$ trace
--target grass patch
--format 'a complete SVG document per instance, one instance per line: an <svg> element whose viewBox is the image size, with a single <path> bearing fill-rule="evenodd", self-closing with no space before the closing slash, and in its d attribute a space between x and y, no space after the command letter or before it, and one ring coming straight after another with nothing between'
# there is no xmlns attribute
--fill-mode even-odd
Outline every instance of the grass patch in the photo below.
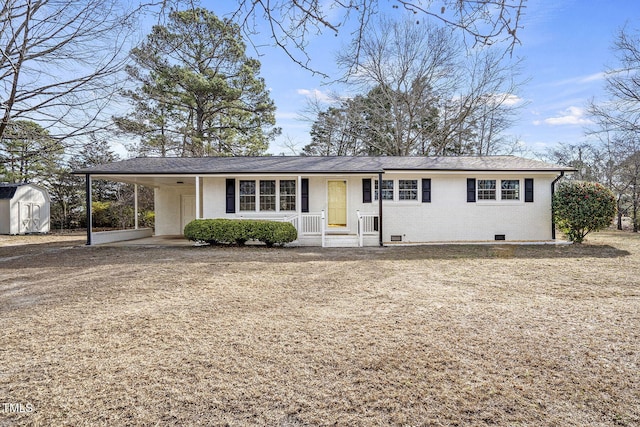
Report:
<svg viewBox="0 0 640 427"><path fill-rule="evenodd" d="M497 425L631 426L640 424L640 386L637 380L640 357L640 236L610 231L587 236L587 244L564 246L435 246L351 249L292 248L268 250L257 248L217 248L83 247L81 241L21 241L18 246L0 242L0 317L3 321L0 382L0 402L32 404L33 413L0 413L0 425L199 425Z"/></svg>

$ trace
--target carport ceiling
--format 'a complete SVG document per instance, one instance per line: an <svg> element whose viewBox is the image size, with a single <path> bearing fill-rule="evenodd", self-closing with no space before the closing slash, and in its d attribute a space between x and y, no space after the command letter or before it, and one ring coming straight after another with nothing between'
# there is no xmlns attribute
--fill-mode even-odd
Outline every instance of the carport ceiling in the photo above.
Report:
<svg viewBox="0 0 640 427"><path fill-rule="evenodd" d="M103 180L135 184L154 188L159 187L176 186L174 187L195 186L195 177L175 176L130 175L92 175L92 180Z"/></svg>

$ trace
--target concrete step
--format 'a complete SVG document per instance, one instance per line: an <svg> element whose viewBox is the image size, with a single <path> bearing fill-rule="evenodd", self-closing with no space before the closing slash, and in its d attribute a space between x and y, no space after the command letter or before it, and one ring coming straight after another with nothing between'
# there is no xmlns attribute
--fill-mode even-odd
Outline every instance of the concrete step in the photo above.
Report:
<svg viewBox="0 0 640 427"><path fill-rule="evenodd" d="M325 247L359 247L359 240L357 235L325 235Z"/></svg>

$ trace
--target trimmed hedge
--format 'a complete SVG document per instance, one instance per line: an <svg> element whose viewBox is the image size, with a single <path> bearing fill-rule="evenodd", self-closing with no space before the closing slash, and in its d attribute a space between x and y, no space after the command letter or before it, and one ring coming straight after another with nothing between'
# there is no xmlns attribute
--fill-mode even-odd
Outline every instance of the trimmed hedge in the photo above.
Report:
<svg viewBox="0 0 640 427"><path fill-rule="evenodd" d="M184 234L187 239L194 241L206 242L210 244L234 244L243 245L250 240L255 240L265 243L267 247L271 247L275 245L283 245L297 240L297 231L291 223L262 220L226 219L199 219L192 221L185 226Z"/></svg>

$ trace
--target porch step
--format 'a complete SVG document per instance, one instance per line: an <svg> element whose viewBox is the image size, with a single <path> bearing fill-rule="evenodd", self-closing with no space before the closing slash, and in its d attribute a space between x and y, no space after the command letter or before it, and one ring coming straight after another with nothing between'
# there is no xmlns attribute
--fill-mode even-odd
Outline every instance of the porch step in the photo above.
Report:
<svg viewBox="0 0 640 427"><path fill-rule="evenodd" d="M325 247L359 247L359 240L357 235L325 235Z"/></svg>

